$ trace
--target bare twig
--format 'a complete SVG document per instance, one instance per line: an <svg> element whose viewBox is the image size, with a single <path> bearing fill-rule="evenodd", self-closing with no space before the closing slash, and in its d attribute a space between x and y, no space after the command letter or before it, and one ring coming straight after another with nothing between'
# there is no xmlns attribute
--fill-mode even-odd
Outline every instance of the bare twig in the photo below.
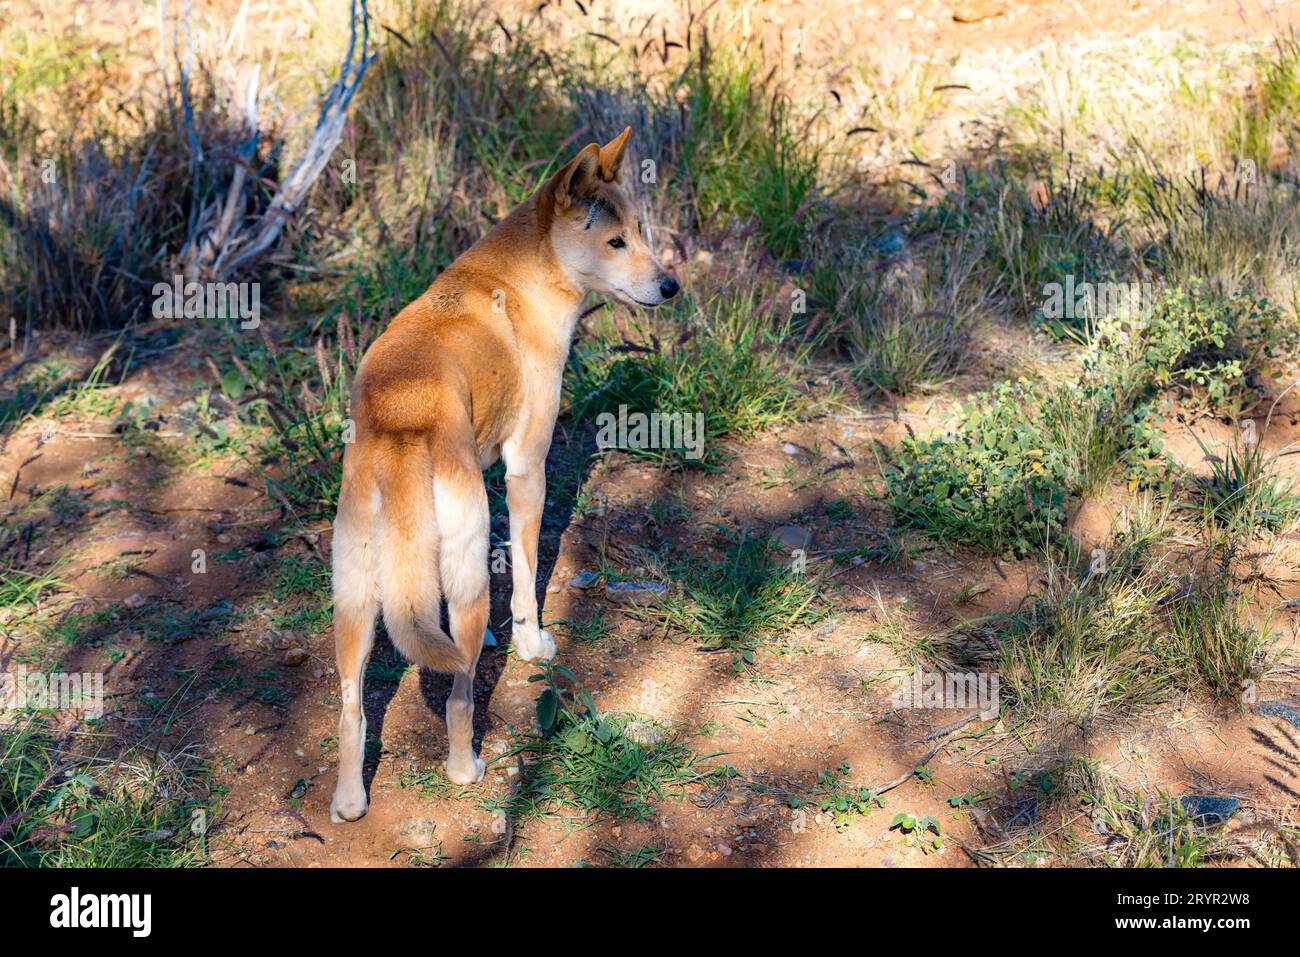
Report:
<svg viewBox="0 0 1300 957"><path fill-rule="evenodd" d="M980 712L972 712L964 718L931 732L910 744L918 744L935 738L939 738L920 760L911 764L903 774L882 785L871 788L872 794L881 795L901 785L910 779L918 770L926 765L946 744L951 735L979 717Z"/></svg>

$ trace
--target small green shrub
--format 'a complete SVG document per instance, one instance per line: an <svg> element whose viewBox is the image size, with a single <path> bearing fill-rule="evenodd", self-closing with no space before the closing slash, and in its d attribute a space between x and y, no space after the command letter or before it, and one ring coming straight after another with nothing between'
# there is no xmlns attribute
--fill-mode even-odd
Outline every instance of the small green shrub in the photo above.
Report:
<svg viewBox="0 0 1300 957"><path fill-rule="evenodd" d="M1040 400L1026 383L1004 383L975 398L972 405L960 411L963 420L955 432L927 440L908 438L899 446L884 467L886 494L902 525L921 530L944 542L981 546L994 551L1025 555L1042 546L1060 530L1066 520L1066 504L1082 481L1076 469L1046 431L1036 410Z"/></svg>
<svg viewBox="0 0 1300 957"><path fill-rule="evenodd" d="M1192 401L1217 414L1239 413L1243 393L1251 377L1261 372L1265 362L1275 354L1288 335L1280 308L1266 299L1245 293L1223 295L1210 290L1198 281L1186 287L1164 291L1149 322L1141 329L1140 338L1144 367L1154 389L1173 388Z"/></svg>

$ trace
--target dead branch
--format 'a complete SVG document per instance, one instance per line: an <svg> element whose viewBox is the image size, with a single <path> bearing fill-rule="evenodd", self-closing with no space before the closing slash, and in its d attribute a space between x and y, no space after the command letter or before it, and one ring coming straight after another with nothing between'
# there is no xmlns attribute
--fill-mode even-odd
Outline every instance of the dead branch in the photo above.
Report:
<svg viewBox="0 0 1300 957"><path fill-rule="evenodd" d="M261 137L258 108L261 68L254 69L231 107L238 117L240 139L234 155L234 173L223 198L199 202L179 259L186 279L226 280L247 271L272 251L284 228L301 207L317 179L321 176L342 136L349 105L375 53L370 50L367 0L351 0L349 41L337 77L322 102L315 129L300 158L279 183L271 203L257 215L245 218L240 215L251 171L256 182L256 153ZM182 61L179 55L182 110L196 179L204 156L194 125L194 112L190 95L190 72L193 60L188 4L183 18L188 56Z"/></svg>

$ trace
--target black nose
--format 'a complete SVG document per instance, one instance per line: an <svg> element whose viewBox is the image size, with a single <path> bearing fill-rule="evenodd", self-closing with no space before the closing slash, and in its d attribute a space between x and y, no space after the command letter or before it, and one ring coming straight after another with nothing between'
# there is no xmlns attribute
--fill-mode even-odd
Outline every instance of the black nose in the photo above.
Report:
<svg viewBox="0 0 1300 957"><path fill-rule="evenodd" d="M660 292L663 299L665 300L673 298L680 291L680 286L676 279L670 276L665 276L660 283Z"/></svg>

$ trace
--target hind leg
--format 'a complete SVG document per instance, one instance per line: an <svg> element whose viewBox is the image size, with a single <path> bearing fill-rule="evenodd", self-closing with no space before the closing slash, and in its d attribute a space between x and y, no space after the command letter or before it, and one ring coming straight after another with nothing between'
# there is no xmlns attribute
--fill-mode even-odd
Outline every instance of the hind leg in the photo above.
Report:
<svg viewBox="0 0 1300 957"><path fill-rule="evenodd" d="M354 821L366 814L368 806L362 773L366 735L366 721L363 709L364 671L374 640L375 608L372 604L368 611L342 611L336 608L334 621L337 665L341 681L342 709L339 722L337 782L330 809L331 820L335 823Z"/></svg>
<svg viewBox="0 0 1300 957"><path fill-rule="evenodd" d="M484 776L485 765L473 749L473 719L474 709L473 686L476 666L489 615L489 592L484 588L481 595L466 605L449 605L450 626L454 640L466 653L471 662L468 668L456 672L453 679L453 687L446 706L446 715L449 743L449 754L446 765L447 776L454 784L463 785L476 783Z"/></svg>
<svg viewBox="0 0 1300 957"><path fill-rule="evenodd" d="M468 664L454 673L452 691L445 706L449 748L446 770L449 780L458 785L471 784L481 780L485 767L473 749L473 684L476 666L487 628L489 613L488 536L489 515L486 491L476 465L459 470L448 469L435 481L435 497L440 538L439 572L443 596L447 603L451 636Z"/></svg>
<svg viewBox="0 0 1300 957"><path fill-rule="evenodd" d="M337 781L330 812L334 824L357 820L367 812L367 799L362 776L366 735L366 723L363 708L364 672L374 641L374 625L378 607L378 595L371 530L378 505L378 494L354 468L350 448L344 464L344 481L333 541L333 586L336 657L341 686L342 708L339 724Z"/></svg>

